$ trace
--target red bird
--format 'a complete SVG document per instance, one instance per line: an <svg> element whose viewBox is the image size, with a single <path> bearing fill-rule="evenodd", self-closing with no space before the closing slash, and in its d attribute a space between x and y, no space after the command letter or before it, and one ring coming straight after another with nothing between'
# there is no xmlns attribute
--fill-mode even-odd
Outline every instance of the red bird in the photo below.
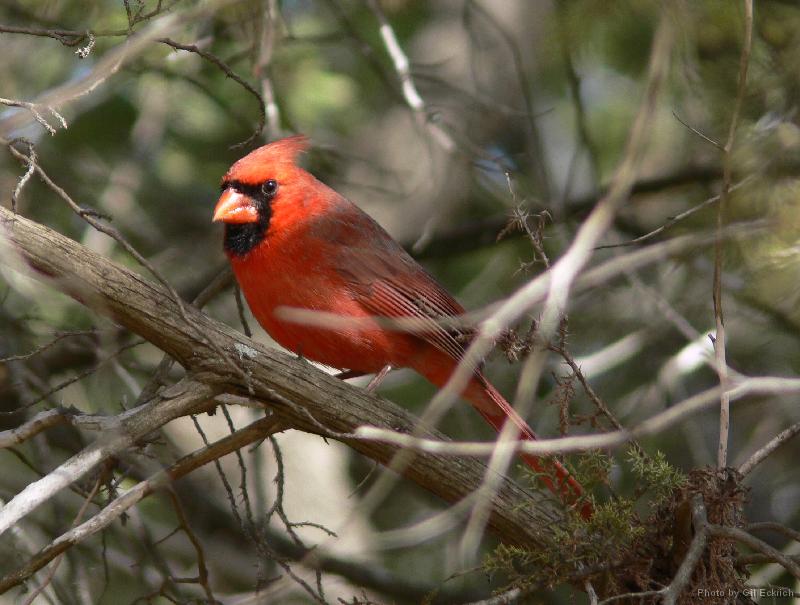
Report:
<svg viewBox="0 0 800 605"><path fill-rule="evenodd" d="M347 375L376 374L378 381L390 367L407 367L415 370L439 388L445 385L464 353L469 336L442 325L436 320L464 314L464 308L371 217L296 164L297 156L309 146L305 137L293 136L262 146L236 162L222 179L222 192L212 220L225 222L224 248L241 288L256 319L274 340L289 350L333 368L348 370ZM523 439L536 440L536 434L477 369L462 394L498 432L508 419L518 427ZM535 470L546 474L542 481L569 504L576 504L583 489L560 463L523 455L524 461ZM342 321L312 322L294 321L284 313L287 308L326 313L328 318L339 317ZM419 319L424 330L408 331L379 318ZM592 514L588 503L580 503L584 518Z"/></svg>

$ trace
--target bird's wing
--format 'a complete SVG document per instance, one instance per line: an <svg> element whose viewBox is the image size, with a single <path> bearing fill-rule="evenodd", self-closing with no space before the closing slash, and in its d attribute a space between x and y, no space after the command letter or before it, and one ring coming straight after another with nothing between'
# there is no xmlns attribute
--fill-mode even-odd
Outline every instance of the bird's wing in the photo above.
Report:
<svg viewBox="0 0 800 605"><path fill-rule="evenodd" d="M419 327L413 326L413 333L456 359L460 359L473 336L473 330L442 321L464 314L464 309L448 292L369 216L356 209L354 214L347 213L335 231L338 240L336 269L360 304L371 314L378 317L420 319Z"/></svg>

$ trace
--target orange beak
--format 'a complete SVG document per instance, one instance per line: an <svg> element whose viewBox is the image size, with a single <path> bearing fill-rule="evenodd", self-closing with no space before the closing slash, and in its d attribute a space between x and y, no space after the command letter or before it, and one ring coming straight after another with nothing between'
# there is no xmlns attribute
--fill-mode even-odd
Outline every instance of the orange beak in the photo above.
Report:
<svg viewBox="0 0 800 605"><path fill-rule="evenodd" d="M259 218L257 210L248 196L239 192L232 188L228 188L222 194L215 208L213 216L213 222L221 221L227 223L241 224L257 222Z"/></svg>

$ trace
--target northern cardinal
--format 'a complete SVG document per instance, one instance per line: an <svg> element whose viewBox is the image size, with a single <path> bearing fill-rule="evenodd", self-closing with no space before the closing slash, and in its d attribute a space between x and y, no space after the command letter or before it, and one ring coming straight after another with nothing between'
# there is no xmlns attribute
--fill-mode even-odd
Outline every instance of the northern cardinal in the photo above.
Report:
<svg viewBox="0 0 800 605"><path fill-rule="evenodd" d="M465 309L370 216L296 164L297 156L309 146L305 137L294 136L263 145L235 163L222 179L222 192L212 218L225 224L224 247L239 284L257 321L280 345L304 357L346 371L346 375L384 374L387 368L409 367L438 387L445 385L462 356L470 338L468 332L441 325L440 319L462 315ZM535 433L477 368L462 394L498 432L508 419L517 426L523 439L536 440ZM523 454L522 459L539 474L548 487L570 505L578 505L584 518L592 514L587 502L579 502L583 488L560 463ZM324 313L342 320L325 323L295 321L284 312L291 308ZM387 324L380 318L417 319L424 328L411 331Z"/></svg>

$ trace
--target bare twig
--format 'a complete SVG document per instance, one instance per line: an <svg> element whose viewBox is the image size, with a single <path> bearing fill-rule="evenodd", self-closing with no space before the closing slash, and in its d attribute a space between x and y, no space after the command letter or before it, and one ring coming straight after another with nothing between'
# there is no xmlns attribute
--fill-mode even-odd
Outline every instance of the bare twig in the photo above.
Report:
<svg viewBox="0 0 800 605"><path fill-rule="evenodd" d="M107 430L94 442L57 467L54 471L27 486L0 510L0 534L26 516L62 489L84 476L104 460L130 447L147 434L175 418L188 413L219 392L215 388L187 379L164 392L158 399L117 416L116 430Z"/></svg>
<svg viewBox="0 0 800 605"><path fill-rule="evenodd" d="M537 330L537 345L524 363L513 404L520 416L526 418L536 399L535 395L547 354L547 346L555 334L566 311L572 285L591 257L595 245L611 225L618 210L627 200L636 177L663 81L668 73L674 34L674 25L668 10L663 10L653 39L644 94L627 141L624 155L614 174L608 194L602 198L587 219L582 223L569 249L547 272L550 278L547 296ZM523 289L504 302L498 311L481 324L478 334L448 382L431 403L430 409L444 409L466 385L475 367L492 347L495 339L517 318L529 310L530 306ZM489 467L482 490L484 498L479 498L464 535L462 554L470 558L477 550L486 517L487 504L491 499L497 477L503 474L511 462L510 452L498 450L489 460ZM498 438L498 444L518 438L519 430L514 423L507 422Z"/></svg>
<svg viewBox="0 0 800 605"><path fill-rule="evenodd" d="M659 235L673 226L677 223L691 216L697 212L707 207L717 203L722 199L722 194L718 194L713 196L694 206L670 218L663 224L657 228L643 235L630 240L615 244L611 244L599 246L595 249L607 249L637 245L647 241ZM754 177L751 175L730 186L729 192L733 192L751 181Z"/></svg>
<svg viewBox="0 0 800 605"><path fill-rule="evenodd" d="M720 236L715 246L715 254L713 288L714 313L716 328L714 343L715 359L722 392L720 400L719 441L717 463L720 468L727 466L728 452L728 438L730 418L730 403L727 395L728 369L726 357L726 334L722 301L723 244ZM737 92L730 124L727 140L724 147L722 189L717 210L717 231L721 234L724 224L724 215L731 188L732 176L732 151L746 88L747 76L752 45L753 17L753 0L744 0L745 24L744 38L740 60Z"/></svg>
<svg viewBox="0 0 800 605"><path fill-rule="evenodd" d="M773 561L781 565L795 578L800 579L800 564L763 541L753 536L744 530L734 527L715 525L710 525L709 530L710 534L716 536L731 539L743 544L768 557Z"/></svg>
<svg viewBox="0 0 800 605"><path fill-rule="evenodd" d="M26 597L24 605L31 605L37 597L52 580L65 554L61 552L55 559L44 581ZM87 509L101 485L101 481L102 477L98 477L92 489L84 501L73 521L71 527L73 527L81 521Z"/></svg>
<svg viewBox="0 0 800 605"><path fill-rule="evenodd" d="M161 16L133 35L129 35L129 30L91 32L95 36L126 36L126 40L106 53L86 74L78 78L70 78L67 82L44 93L32 102L35 106L60 111L65 104L89 94L119 70L121 66L135 58L147 50L155 39L168 35L173 31L198 18L211 14L233 0L215 0L186 10ZM89 37L89 32L78 32L67 30L17 27L0 25L0 32L14 33L50 37L57 39L68 45L77 45ZM19 112L0 120L0 136L8 136L8 133L25 126L35 117ZM155 12L150 16L154 17L159 13Z"/></svg>
<svg viewBox="0 0 800 605"><path fill-rule="evenodd" d="M18 107L26 109L30 111L36 121L45 128L48 133L54 136L57 130L42 116L41 109L43 108L40 104L10 99L0 98L0 103L12 107ZM65 119L54 107L43 107L48 111L56 118L61 126L66 130L67 124Z"/></svg>
<svg viewBox="0 0 800 605"><path fill-rule="evenodd" d="M442 455L487 457L499 450L510 455L518 452L539 455L571 453L595 449L613 449L638 438L659 433L694 414L711 406L720 396L719 387L709 389L682 401L630 429L590 435L574 436L534 441L474 442L455 442L417 438L411 435L369 426L361 426L354 432L357 438L390 442L403 447ZM750 395L762 395L800 392L800 379L759 377L743 379L727 393L732 402Z"/></svg>
<svg viewBox="0 0 800 605"><path fill-rule="evenodd" d="M382 9L378 0L367 0L367 4L379 23L379 33L399 79L404 100L417 118L419 124L428 130L432 137L446 152L451 153L456 149L456 145L449 133L442 128L440 124L430 120L424 100L418 91L410 70L410 61L400 45L396 35Z"/></svg>
<svg viewBox="0 0 800 605"><path fill-rule="evenodd" d="M256 128L249 138L243 141L234 145L233 148L240 148L248 145L259 137L264 129L266 120L265 105L262 95L250 84L237 75L227 64L214 54L200 48L196 45L188 44L182 44L168 38L160 38L158 41L177 50L181 50L195 54L219 68L226 76L240 85L258 101L259 120Z"/></svg>
<svg viewBox="0 0 800 605"><path fill-rule="evenodd" d="M209 582L208 571L205 561L206 559L202 545L198 538L192 530L183 507L177 494L173 487L169 486L166 490L178 518L179 526L191 543L195 551L198 571L197 582L203 589L210 605L216 605L220 602L215 598ZM281 426L272 418L266 418L265 421L272 421L274 425L267 430L278 430ZM249 437L250 430L253 424L241 430L247 431ZM220 449L218 453L221 455L224 450ZM219 442L214 445L219 446Z"/></svg>
<svg viewBox="0 0 800 605"><path fill-rule="evenodd" d="M176 480L199 467L230 453L271 433L283 429L280 421L272 417L265 417L212 444L185 456L168 468L161 471L136 485L119 496L88 521L62 535L38 553L24 565L0 580L0 594L23 581L58 555L106 527L125 512L144 498L157 490L167 487Z"/></svg>
<svg viewBox="0 0 800 605"><path fill-rule="evenodd" d="M738 469L739 473L743 476L747 475L759 464L770 455L778 448L800 432L800 422L798 422L783 431L777 435L757 451L746 461Z"/></svg>
<svg viewBox="0 0 800 605"><path fill-rule="evenodd" d="M13 361L26 360L40 354L49 349L59 342L66 338L78 336L83 336L97 334L97 330L91 329L93 330L81 330L62 332L56 332L54 336L51 340L44 344L35 348L34 350L28 353L9 356L4 358L0 358L0 363L5 363Z"/></svg>
<svg viewBox="0 0 800 605"><path fill-rule="evenodd" d="M782 534L791 540L800 543L800 531L788 527L779 523L773 522L759 522L748 524L744 529L749 532L760 531L773 531Z"/></svg>
<svg viewBox="0 0 800 605"><path fill-rule="evenodd" d="M11 447L23 443L29 439L51 427L69 423L69 414L61 409L51 409L39 413L32 419L17 427L0 432L0 449Z"/></svg>

